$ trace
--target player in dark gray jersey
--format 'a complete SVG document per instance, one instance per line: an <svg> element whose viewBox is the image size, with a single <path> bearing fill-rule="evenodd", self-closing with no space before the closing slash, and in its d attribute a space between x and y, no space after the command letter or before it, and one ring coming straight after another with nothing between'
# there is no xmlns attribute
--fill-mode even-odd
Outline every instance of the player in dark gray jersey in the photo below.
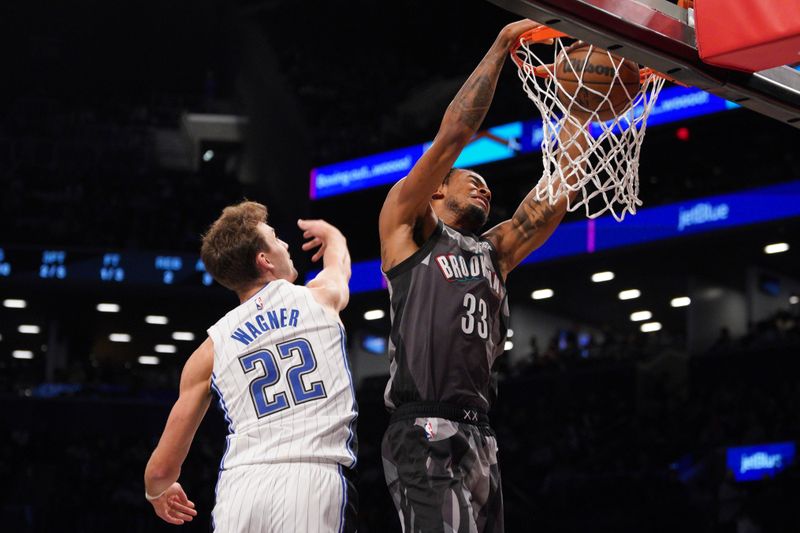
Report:
<svg viewBox="0 0 800 533"><path fill-rule="evenodd" d="M484 179L473 171L451 168L461 151L479 128L492 101L497 80L510 48L522 34L539 24L525 20L507 25L447 109L434 142L406 177L390 190L380 214L381 261L390 289L392 324L390 338L390 377L384 400L392 415L382 446L385 477L406 532L499 532L503 530L502 498L495 437L486 415L493 393L491 366L503 350L509 315L505 284L506 275L552 234L566 212L566 199L552 205L538 201L532 189L511 218L480 235L489 213L491 193ZM559 157L567 167L586 143L576 142ZM566 125L559 137L581 137L581 133Z"/></svg>
<svg viewBox="0 0 800 533"><path fill-rule="evenodd" d="M484 413L490 406L490 365L503 350L509 315L505 285L501 278L495 250L490 241L457 226L449 226L439 219L431 235L418 251L386 272L392 305L392 328L390 337L391 377L386 390L385 404L391 409L422 401L432 401L477 409ZM483 183L476 174L471 179Z"/></svg>

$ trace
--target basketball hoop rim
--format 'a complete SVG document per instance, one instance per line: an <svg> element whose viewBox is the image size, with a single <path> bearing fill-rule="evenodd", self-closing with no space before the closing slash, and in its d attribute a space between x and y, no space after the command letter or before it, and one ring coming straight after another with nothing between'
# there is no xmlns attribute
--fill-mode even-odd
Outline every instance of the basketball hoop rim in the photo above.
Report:
<svg viewBox="0 0 800 533"><path fill-rule="evenodd" d="M569 35L543 25L542 25L527 31L520 36L509 51L511 57L518 68L533 74L539 77L546 78L552 76L546 67L532 67L525 62L517 53L520 47L524 44L536 44L557 38L564 37L569 38Z"/></svg>
<svg viewBox="0 0 800 533"><path fill-rule="evenodd" d="M525 62L518 53L523 44L538 44L558 38L574 38L567 34L543 25L537 27L522 34L509 51L511 57L518 68L542 78L547 78L552 77L551 71L545 66L533 67ZM643 67L639 69L640 75L640 83L644 83L645 80L652 75L660 77L678 85L687 86L671 77L648 67Z"/></svg>

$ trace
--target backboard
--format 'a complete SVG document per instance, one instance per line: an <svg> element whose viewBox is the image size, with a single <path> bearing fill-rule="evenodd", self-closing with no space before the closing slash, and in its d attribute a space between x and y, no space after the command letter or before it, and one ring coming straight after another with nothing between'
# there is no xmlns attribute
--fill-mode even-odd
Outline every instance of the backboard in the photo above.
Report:
<svg viewBox="0 0 800 533"><path fill-rule="evenodd" d="M800 129L800 72L788 66L779 67L751 74L711 66L701 61L697 49L692 11L681 8L664 0L488 0L515 14L535 20L562 32L664 73L685 84L693 86Z"/></svg>

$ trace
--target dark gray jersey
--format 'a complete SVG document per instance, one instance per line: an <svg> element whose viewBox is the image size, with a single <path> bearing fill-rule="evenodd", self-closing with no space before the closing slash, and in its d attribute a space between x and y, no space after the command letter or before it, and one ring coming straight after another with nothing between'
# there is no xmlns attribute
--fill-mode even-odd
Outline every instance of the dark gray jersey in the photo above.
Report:
<svg viewBox="0 0 800 533"><path fill-rule="evenodd" d="M391 409L412 401L434 401L488 410L494 393L491 372L492 363L504 350L509 314L506 291L496 260L496 252L490 242L468 232L463 232L439 222L431 237L418 251L386 273L390 293L392 322L389 345L390 379L385 392L385 404Z"/></svg>

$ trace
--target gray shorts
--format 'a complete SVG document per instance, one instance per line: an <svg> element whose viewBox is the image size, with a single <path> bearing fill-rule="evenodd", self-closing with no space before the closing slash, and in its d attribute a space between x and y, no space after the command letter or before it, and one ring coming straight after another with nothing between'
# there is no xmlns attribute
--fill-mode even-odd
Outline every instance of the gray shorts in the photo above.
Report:
<svg viewBox="0 0 800 533"><path fill-rule="evenodd" d="M474 424L433 417L419 417L394 421L388 426L382 441L383 466L387 485L400 516L404 533L430 532L453 533L498 533L503 531L503 507L500 474L497 462L497 442L493 432L487 424Z"/></svg>

